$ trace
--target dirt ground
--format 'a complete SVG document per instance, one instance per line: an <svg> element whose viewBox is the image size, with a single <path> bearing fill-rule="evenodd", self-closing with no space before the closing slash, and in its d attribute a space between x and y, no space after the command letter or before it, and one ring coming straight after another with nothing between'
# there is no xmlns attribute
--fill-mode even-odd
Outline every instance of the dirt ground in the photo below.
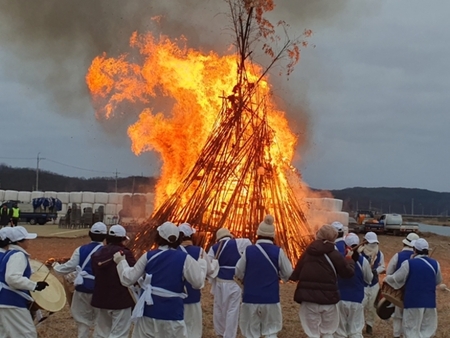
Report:
<svg viewBox="0 0 450 338"><path fill-rule="evenodd" d="M70 257L76 247L85 243L88 238L62 239L39 238L31 241L29 251L33 259L44 261L50 257L60 258L65 257ZM299 305L292 300L295 284L290 283L281 285L281 303L283 311L284 322L283 329L279 335L280 338L301 337L306 337L302 330L298 316ZM61 311L52 315L49 319L39 325L38 329L39 337L53 338L57 337L76 338L76 326L71 317L67 303L65 308ZM450 284L450 243L448 237L429 234L423 234L434 250L433 257L440 261L443 277L443 282ZM445 338L450 336L450 292L437 290L437 295L439 323L436 337ZM204 331L203 337L215 337L212 322L212 297L209 292L209 285L204 288L202 300ZM385 255L386 265L393 254L402 249L401 237L385 236L379 236L381 249ZM373 337L381 338L392 337L392 322L378 319L374 327Z"/></svg>

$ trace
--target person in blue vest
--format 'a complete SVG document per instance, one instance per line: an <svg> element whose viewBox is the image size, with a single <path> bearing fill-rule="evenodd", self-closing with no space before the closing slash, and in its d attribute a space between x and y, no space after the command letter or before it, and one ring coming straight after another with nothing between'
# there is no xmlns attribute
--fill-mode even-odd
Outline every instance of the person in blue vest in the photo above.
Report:
<svg viewBox="0 0 450 338"><path fill-rule="evenodd" d="M94 325L98 312L91 304L95 281L92 273L91 256L97 251L103 247L103 242L106 238L107 228L103 222L96 222L89 230L90 243L83 245L75 249L70 260L63 264L54 263L53 266L54 271L60 274L65 275L72 273L76 274L75 283L75 289L72 300L71 307L72 316L77 324L78 334L78 338L85 338L89 337L90 329ZM53 264L52 259L48 259L46 264Z"/></svg>
<svg viewBox="0 0 450 338"><path fill-rule="evenodd" d="M29 260L29 255L27 251L29 240L37 238L37 234L28 232L25 228L21 226L14 227L11 235L9 249L4 256L0 263L0 318L2 331L1 338L37 338L36 328L29 310L30 304L33 300L29 291L43 291L49 284L44 281L35 282L30 280L32 272Z"/></svg>
<svg viewBox="0 0 450 338"><path fill-rule="evenodd" d="M183 299L187 296L185 292L185 281L189 282L193 289L199 289L203 287L206 273L206 266L197 261L185 252L177 250L179 243L179 228L171 222L165 222L157 228L155 242L158 247L143 254L136 263L134 267L130 267L119 252L114 255L114 260L117 264L117 269L122 285L127 286L132 286L139 280L142 292L132 314L132 319L135 323L132 338L148 337L169 338L187 338L187 331L184 319L184 306Z"/></svg>
<svg viewBox="0 0 450 338"><path fill-rule="evenodd" d="M235 239L227 228L220 228L216 233L216 238L217 242L209 250L208 255L213 259L218 260L219 270L217 277L213 280L212 287L212 292L214 296L213 318L213 322L216 335L225 338L236 338L239 320L239 314L242 292L241 288L234 279L236 265L247 246L252 244L249 239L239 238Z"/></svg>
<svg viewBox="0 0 450 338"><path fill-rule="evenodd" d="M403 333L405 338L429 338L435 335L437 328L436 291L436 286L441 283L442 279L441 271L439 263L428 256L429 252L429 244L425 239L420 238L412 242L414 253L412 258L403 262L399 269L392 275L386 276L385 281L395 289L401 289L404 285L404 295L403 299L404 307L402 324L403 328Z"/></svg>
<svg viewBox="0 0 450 338"><path fill-rule="evenodd" d="M363 303L366 313L365 317L366 327L366 333L372 335L374 323L376 316L376 309L374 305L380 288L379 281L379 275L385 271L385 266L384 255L379 249L379 242L376 233L372 232L367 232L364 237L365 245L360 248L364 256L370 263L373 275L372 282L365 287L365 295Z"/></svg>
<svg viewBox="0 0 450 338"><path fill-rule="evenodd" d="M331 224L338 232L338 235L335 241L335 245L337 250L344 256L345 256L346 252L346 245L344 239L344 228L343 224L337 221L336 221Z"/></svg>
<svg viewBox="0 0 450 338"><path fill-rule="evenodd" d="M355 263L355 275L350 279L338 278L338 283L340 295L340 300L338 304L339 320L339 326L333 338L363 338L362 334L364 327L364 309L362 304L364 297L364 287L372 281L373 275L370 264L363 255L359 255L356 249L360 241L358 236L354 233L350 233L345 237L346 251L346 256L351 256Z"/></svg>
<svg viewBox="0 0 450 338"><path fill-rule="evenodd" d="M386 269L386 274L391 275L397 271L400 267L403 262L411 258L413 254L413 248L412 241L419 239L418 235L414 233L409 233L406 238L402 240L403 245L403 249L392 257ZM391 318L393 319L393 331L394 337L399 337L403 334L402 326L403 308L397 307L396 305L394 313Z"/></svg>
<svg viewBox="0 0 450 338"><path fill-rule="evenodd" d="M184 319L187 329L187 338L201 338L203 329L201 299L201 290L192 288L190 283L186 281L185 283L188 296L184 299ZM206 277L212 277L217 275L218 269L213 269L209 257L201 247L193 245L193 238L192 238L196 231L189 223L184 223L178 226L179 230L181 243L178 248L178 249L188 254L197 261L203 260L206 265Z"/></svg>
<svg viewBox="0 0 450 338"><path fill-rule="evenodd" d="M240 315L239 325L241 333L245 337L254 338L263 336L267 338L276 338L278 333L282 328L282 315L279 292L279 280L287 282L293 271L292 265L283 250L278 246L274 244L275 238L275 229L273 216L267 215L259 225L257 231L257 240L255 245L248 246L236 266L236 277L243 281L243 297Z"/></svg>

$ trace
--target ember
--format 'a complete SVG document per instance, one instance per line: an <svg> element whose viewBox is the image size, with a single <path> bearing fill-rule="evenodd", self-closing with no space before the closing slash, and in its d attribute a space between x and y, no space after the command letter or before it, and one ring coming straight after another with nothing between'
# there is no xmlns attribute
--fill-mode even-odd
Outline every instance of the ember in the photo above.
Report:
<svg viewBox="0 0 450 338"><path fill-rule="evenodd" d="M137 237L136 250L145 250L152 246L157 226L168 220L177 223L188 222L198 229L199 244L207 247L213 243L215 230L226 226L234 235L253 239L258 225L267 213L274 215L277 229L277 241L285 250L291 260L296 260L311 238L311 232L299 203L298 189L294 195L290 182L298 179L296 171L291 165L297 139L290 129L283 112L277 110L273 101L267 71L284 55L291 61L286 67L289 74L299 59L299 46L305 46L306 42L287 40L278 51L265 42L262 48L270 59L269 66L264 68L253 63L250 58L254 42L265 39L276 41L275 27L262 16L273 8L273 1L256 1L228 0L236 34L236 55L221 57L214 53L204 54L186 47L184 38L174 42L163 36L158 41L150 34L131 36L130 46L137 49L144 60L143 64L132 63L128 54L113 59L103 55L94 59L86 77L87 83L95 104L101 107L96 114L109 118L117 113L118 105L123 101L144 103L149 106L159 94L171 98L175 101L169 117L148 107L142 111L137 122L127 129L136 155L153 149L159 152L163 160L162 172L156 191L155 211Z"/></svg>

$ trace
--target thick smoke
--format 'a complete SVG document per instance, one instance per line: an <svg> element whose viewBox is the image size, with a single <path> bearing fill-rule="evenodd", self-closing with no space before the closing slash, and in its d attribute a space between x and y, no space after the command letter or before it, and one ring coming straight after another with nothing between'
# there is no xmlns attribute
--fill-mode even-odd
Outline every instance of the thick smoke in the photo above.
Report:
<svg viewBox="0 0 450 338"><path fill-rule="evenodd" d="M0 41L3 47L0 51L3 71L10 80L17 80L36 89L48 98L51 109L72 116L82 115L89 110L90 103L84 77L92 59L105 51L109 56L115 56L128 51L128 42L132 31L161 33L174 37L185 35L188 39L189 46L205 50L214 49L220 53L228 49L233 40L233 34L227 12L227 3L221 0L166 0L162 1L142 0L125 1L121 0L56 0L36 1L17 0L0 2ZM321 25L335 24L345 8L348 0L278 0L276 10L272 15L277 21L282 19L291 24L293 30L303 31L306 27L317 31ZM298 94L301 87L294 90L281 90L276 94L289 104L285 107L289 113L290 118L297 117L303 127L298 131L304 135L305 129L307 99ZM361 6L352 1L351 17L355 15L355 6ZM162 19L157 23L150 18L161 15ZM297 100L290 100L295 96ZM297 109L300 104L303 108Z"/></svg>

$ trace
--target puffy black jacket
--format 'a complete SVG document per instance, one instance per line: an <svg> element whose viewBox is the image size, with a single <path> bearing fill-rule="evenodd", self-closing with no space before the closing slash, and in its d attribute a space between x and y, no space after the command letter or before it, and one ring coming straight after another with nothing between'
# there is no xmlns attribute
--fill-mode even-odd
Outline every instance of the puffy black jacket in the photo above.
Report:
<svg viewBox="0 0 450 338"><path fill-rule="evenodd" d="M314 240L307 248L299 260L290 278L292 281L298 281L294 296L294 300L298 303L304 302L302 301L325 305L338 303L340 299L337 283L337 275L342 278L351 278L354 274L354 261L343 257L335 248L335 244L318 240Z"/></svg>

